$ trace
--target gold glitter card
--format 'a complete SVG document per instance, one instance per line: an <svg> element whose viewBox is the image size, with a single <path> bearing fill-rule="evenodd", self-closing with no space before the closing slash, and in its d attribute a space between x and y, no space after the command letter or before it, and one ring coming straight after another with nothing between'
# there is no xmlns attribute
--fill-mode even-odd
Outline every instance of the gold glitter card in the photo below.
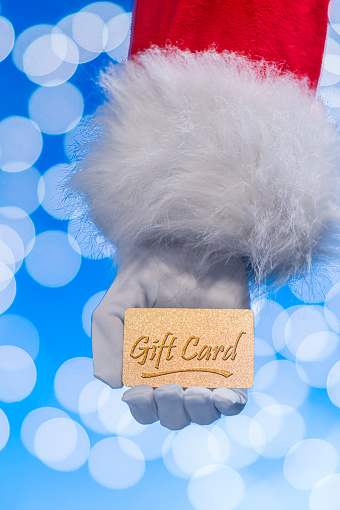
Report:
<svg viewBox="0 0 340 510"><path fill-rule="evenodd" d="M222 387L237 388L250 388L253 382L254 348L254 323L253 312L247 309L218 309L130 308L125 312L123 367L123 383L127 386L146 384L156 387L166 384L176 383L184 387L197 386L212 388Z"/></svg>

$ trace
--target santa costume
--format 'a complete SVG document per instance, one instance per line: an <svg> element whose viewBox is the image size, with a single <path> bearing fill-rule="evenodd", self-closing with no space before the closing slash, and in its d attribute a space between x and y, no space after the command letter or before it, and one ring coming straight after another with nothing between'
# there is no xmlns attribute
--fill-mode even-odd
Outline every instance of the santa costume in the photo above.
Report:
<svg viewBox="0 0 340 510"><path fill-rule="evenodd" d="M88 218L114 247L121 263L117 278L93 315L93 347L95 375L113 387L121 386L124 311L130 307L249 308L247 273L251 273L257 285L269 280L283 282L308 270L313 259L325 245L328 233L339 218L336 135L334 127L328 122L323 105L316 97L327 29L328 0L161 0L136 0L133 14L132 37L129 60L118 66L114 64L101 74L100 83L106 94L106 100L94 118L94 130L98 134L72 178L71 185L83 198ZM179 429L191 422L209 424L223 414L237 414L246 403L246 390L191 388L185 390L177 385L166 385L156 389L146 385L132 388L124 396L135 418L142 423L151 423L158 419L168 428Z"/></svg>

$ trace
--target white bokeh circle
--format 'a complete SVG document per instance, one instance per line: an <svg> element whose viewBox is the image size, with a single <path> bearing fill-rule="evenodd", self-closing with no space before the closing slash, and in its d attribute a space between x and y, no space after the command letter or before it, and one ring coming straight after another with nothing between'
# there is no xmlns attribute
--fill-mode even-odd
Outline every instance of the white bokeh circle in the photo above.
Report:
<svg viewBox="0 0 340 510"><path fill-rule="evenodd" d="M61 365L56 374L54 382L54 386L55 394L59 402L67 409L78 414L79 408L79 398L82 391L86 385L95 380L93 373L93 363L92 359L85 357L76 357L68 360Z"/></svg>
<svg viewBox="0 0 340 510"><path fill-rule="evenodd" d="M167 470L174 476L178 478L187 479L189 475L183 471L174 460L172 446L177 433L173 431L168 435L163 444L162 449L162 454L163 462Z"/></svg>
<svg viewBox="0 0 340 510"><path fill-rule="evenodd" d="M15 263L15 259L12 251L8 245L1 239L0 240L0 263L1 263L8 267L13 274L15 271L16 264Z"/></svg>
<svg viewBox="0 0 340 510"><path fill-rule="evenodd" d="M38 187L38 194L41 200L42 207L52 216L58 219L63 220L69 219L71 215L71 209L68 203L65 190L66 186L66 182L70 177L72 169L71 165L63 164L58 164L48 169L41 178Z"/></svg>
<svg viewBox="0 0 340 510"><path fill-rule="evenodd" d="M68 232L76 241L84 257L92 259L99 259L112 256L115 250L114 250L113 246L108 244L103 235L99 234L95 227L83 221L80 216L70 219L68 226Z"/></svg>
<svg viewBox="0 0 340 510"><path fill-rule="evenodd" d="M145 471L145 461L142 453L138 446L130 440L126 438L111 437L99 441L91 450L89 457L89 468L90 474L94 480L105 487L112 489L123 489L131 487L138 483Z"/></svg>
<svg viewBox="0 0 340 510"><path fill-rule="evenodd" d="M37 374L35 365L32 359L26 351L18 347L10 345L0 345L0 400L4 402L16 402L25 399L32 391L35 385Z"/></svg>
<svg viewBox="0 0 340 510"><path fill-rule="evenodd" d="M13 50L13 60L15 64L20 71L24 72L24 63L23 61L25 52L32 42L33 43L38 38L51 33L53 26L46 24L40 24L32 26L25 30L17 37Z"/></svg>
<svg viewBox="0 0 340 510"><path fill-rule="evenodd" d="M9 226L5 224L1 223L0 226L0 238L3 243L9 248L13 256L15 265L13 266L15 267L10 269L13 271L17 271L21 265L23 259L25 255L25 250L22 239L16 230Z"/></svg>
<svg viewBox="0 0 340 510"><path fill-rule="evenodd" d="M91 329L92 315L94 311L100 303L106 293L106 291L100 291L92 296L86 303L83 310L82 316L82 320L83 328L86 334L90 337L91 337Z"/></svg>
<svg viewBox="0 0 340 510"><path fill-rule="evenodd" d="M59 471L73 471L79 469L86 461L88 457L90 449L90 442L87 434L83 427L73 420L63 411L59 409L50 407L44 407L33 410L29 413L24 420L21 429L21 440L28 451L33 455L37 457L46 465L52 469Z"/></svg>
<svg viewBox="0 0 340 510"><path fill-rule="evenodd" d="M14 279L14 277L13 273L9 267L4 263L0 261L0 293L6 289L11 283Z"/></svg>
<svg viewBox="0 0 340 510"><path fill-rule="evenodd" d="M79 55L77 46L72 40L60 31L55 29L50 33L46 34L39 37L29 44L23 55L23 62L24 72L34 81L48 85L52 85L52 80L56 75L55 71L65 63L74 65L74 73L79 61ZM41 77L45 78L41 82Z"/></svg>
<svg viewBox="0 0 340 510"><path fill-rule="evenodd" d="M0 280L4 277L6 285L0 292L0 314L5 312L9 309L13 302L15 298L16 294L16 280L11 274L9 269L4 267L0 262ZM10 276L10 281L8 280ZM2 271L2 277L1 275Z"/></svg>
<svg viewBox="0 0 340 510"><path fill-rule="evenodd" d="M333 366L330 371L327 380L327 392L330 399L335 406L340 407L340 361L337 361Z"/></svg>
<svg viewBox="0 0 340 510"><path fill-rule="evenodd" d="M315 486L312 491L310 495L310 510L338 510L340 503L340 474L336 473L328 476L319 481Z"/></svg>
<svg viewBox="0 0 340 510"><path fill-rule="evenodd" d="M42 285L49 287L58 287L63 286L72 281L79 271L81 263L81 259L80 250L77 251L77 243L72 239L65 232L54 230L41 233L36 238L34 246L30 253L26 257L26 268L31 277Z"/></svg>
<svg viewBox="0 0 340 510"><path fill-rule="evenodd" d="M239 473L230 467L216 464L205 467L196 472L190 481L188 487L188 494L190 502L196 510L230 510L236 507L243 499L245 491L245 484Z"/></svg>
<svg viewBox="0 0 340 510"><path fill-rule="evenodd" d="M65 34L57 27L51 25L43 24L41 25L35 25L22 32L16 41L13 51L13 59L15 64L21 71L25 72L28 78L33 82L48 87L60 85L69 79L75 72L79 61L79 57L77 45Z"/></svg>
<svg viewBox="0 0 340 510"><path fill-rule="evenodd" d="M35 359L38 353L39 347L39 335L34 325L26 318L18 315L6 314L0 316L0 345L10 345L18 347L24 350L30 355L32 359Z"/></svg>
<svg viewBox="0 0 340 510"><path fill-rule="evenodd" d="M330 371L338 359L340 359L340 346L339 337L333 333L328 347L329 355L320 359L317 358L313 361L308 361L302 360L297 357L296 364L296 368L301 380L305 381L310 386L318 388L327 388L327 381ZM314 341L317 342L317 335Z"/></svg>
<svg viewBox="0 0 340 510"><path fill-rule="evenodd" d="M43 141L41 133L36 123L31 120L24 117L14 116L3 119L0 123L0 144L1 148L0 157L0 167L3 171L10 172L18 172L26 169L32 166L37 160L41 154Z"/></svg>
<svg viewBox="0 0 340 510"><path fill-rule="evenodd" d="M107 389L107 385L98 380L94 380L86 385L79 395L79 414L84 424L90 429L100 434L109 435L110 431L103 424L99 416L99 399L103 391Z"/></svg>
<svg viewBox="0 0 340 510"><path fill-rule="evenodd" d="M296 443L304 438L306 430L305 422L299 412L290 406L282 405L271 405L258 412L254 417L249 428L249 442L254 449L265 458L280 458L285 456L290 448Z"/></svg>
<svg viewBox="0 0 340 510"><path fill-rule="evenodd" d="M312 305L297 307L290 316L285 326L285 336L286 344L291 353L295 356L297 355L297 351L304 340L311 335L319 332L322 333L329 331L329 327L324 315L322 306Z"/></svg>
<svg viewBox="0 0 340 510"><path fill-rule="evenodd" d="M268 363L261 368L256 375L254 380L253 391L265 393L274 398L279 404L283 404L297 408L303 404L307 397L309 392L309 388L305 381L302 381L293 362L286 360L276 360Z"/></svg>
<svg viewBox="0 0 340 510"><path fill-rule="evenodd" d="M5 447L8 441L10 434L10 428L7 416L6 415L3 411L4 410L0 409L0 451Z"/></svg>
<svg viewBox="0 0 340 510"><path fill-rule="evenodd" d="M16 270L20 267L22 260L22 251L19 245L23 244L25 257L30 252L34 244L35 238L35 228L32 221L25 211L17 207L0 207L0 224L5 225L15 231L20 238L21 242L16 242L13 247L10 242L8 245L13 253L16 262L20 262L18 266L16 263Z"/></svg>
<svg viewBox="0 0 340 510"><path fill-rule="evenodd" d="M336 333L340 333L340 320L339 316L340 304L340 283L338 283L332 287L326 297L324 308L325 317L327 321L331 327Z"/></svg>
<svg viewBox="0 0 340 510"><path fill-rule="evenodd" d="M39 127L42 132L55 135L65 133L75 127L81 119L83 113L84 105L83 97L79 89L70 83L64 83L54 87L39 87L32 95L29 101L29 111L30 117Z"/></svg>
<svg viewBox="0 0 340 510"><path fill-rule="evenodd" d="M306 439L294 445L287 454L284 463L284 475L287 481L294 487L301 490L311 490L318 481L326 476L334 473L337 467L338 461L338 455L336 449L328 442L321 439L312 438L314 439Z"/></svg>
<svg viewBox="0 0 340 510"><path fill-rule="evenodd" d="M154 460L162 457L162 451L164 442L171 432L166 428L161 425L159 421L147 426L140 424L134 420L128 411L120 420L118 424L117 431L118 435L121 436L128 437L134 441L140 449L146 461L147 460Z"/></svg>
<svg viewBox="0 0 340 510"><path fill-rule="evenodd" d="M15 36L13 26L9 20L4 17L0 16L0 62L8 56L12 49L14 44Z"/></svg>
<svg viewBox="0 0 340 510"><path fill-rule="evenodd" d="M100 394L98 400L98 415L101 422L107 431L113 434L117 433L120 420L129 409L127 404L122 400L122 396L126 389L127 388L115 389L113 390L107 386Z"/></svg>
<svg viewBox="0 0 340 510"><path fill-rule="evenodd" d="M102 52L108 41L108 29L101 17L93 13L81 10L73 16L72 23L72 31L73 37L77 44L86 50L96 53Z"/></svg>
<svg viewBox="0 0 340 510"><path fill-rule="evenodd" d="M254 449L249 439L249 435L251 424L253 427L253 434L254 432L254 424L252 419L248 416L246 416L241 413L241 414L231 417L224 418L218 425L227 432L227 436L229 440L230 448L230 455L228 461L229 466L235 469L239 469L253 464L259 457L259 452ZM259 433L263 432L258 424Z"/></svg>
<svg viewBox="0 0 340 510"><path fill-rule="evenodd" d="M27 415L23 421L21 428L21 438L22 442L27 450L33 455L35 455L34 442L35 435L39 427L46 421L56 418L69 418L69 416L63 411L57 408L51 407L42 407L33 410Z"/></svg>
<svg viewBox="0 0 340 510"><path fill-rule="evenodd" d="M36 455L41 461L46 463L51 462L59 462L64 460L72 454L76 447L77 441L77 431L74 423L71 419L65 418L53 418L42 423L37 430L34 439L34 448Z"/></svg>
<svg viewBox="0 0 340 510"><path fill-rule="evenodd" d="M172 446L173 457L175 462L182 472L186 473L189 479L194 473L210 464L222 464L226 462L229 456L229 441L225 433L220 428L215 427L210 431L206 428L193 424L179 431L174 440Z"/></svg>

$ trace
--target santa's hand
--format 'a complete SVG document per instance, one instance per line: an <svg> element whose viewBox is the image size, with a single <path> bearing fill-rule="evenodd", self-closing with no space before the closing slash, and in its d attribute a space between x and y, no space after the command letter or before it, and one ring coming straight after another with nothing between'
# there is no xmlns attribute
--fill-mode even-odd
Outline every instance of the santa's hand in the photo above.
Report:
<svg viewBox="0 0 340 510"><path fill-rule="evenodd" d="M195 275L191 269L190 259L180 250L170 250L151 256L141 253L132 260L121 267L114 282L93 314L92 327L94 370L95 376L114 388L122 387L123 329L125 311L129 308L141 307L172 308L249 308L248 285L243 263L239 260L229 261L227 265L217 263L204 277ZM123 400L129 405L131 413L138 422L145 424L160 420L161 424L172 430L180 429L192 422L200 424L210 424L221 416L238 414L243 408L247 400L247 389L237 389L219 388L213 391L207 388L195 387L184 389L175 383L154 389L150 386L142 385L131 388L124 393Z"/></svg>
<svg viewBox="0 0 340 510"><path fill-rule="evenodd" d="M191 387L184 390L179 384L168 384L155 389L149 386L142 385L131 388L124 393L123 399L129 406L131 413L137 421L143 424L149 424L159 420L162 425L172 430L176 430L181 429L186 426L191 422L203 425L209 424L220 418L221 414L230 416L238 414L244 407L247 401L247 389L240 389L218 388L214 390L200 387Z"/></svg>

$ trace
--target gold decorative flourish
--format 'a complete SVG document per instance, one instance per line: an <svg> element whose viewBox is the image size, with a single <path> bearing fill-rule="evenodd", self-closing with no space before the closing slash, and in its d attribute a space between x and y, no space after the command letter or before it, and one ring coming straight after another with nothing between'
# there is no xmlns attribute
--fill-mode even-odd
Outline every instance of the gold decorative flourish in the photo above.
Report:
<svg viewBox="0 0 340 510"><path fill-rule="evenodd" d="M142 378L148 378L155 377L172 374L182 372L206 372L213 373L219 375L220 375L226 378L230 377L233 373L228 371L215 369L211 368L189 368L185 369L181 369L165 371L160 372L156 373L143 373L141 374Z"/></svg>

